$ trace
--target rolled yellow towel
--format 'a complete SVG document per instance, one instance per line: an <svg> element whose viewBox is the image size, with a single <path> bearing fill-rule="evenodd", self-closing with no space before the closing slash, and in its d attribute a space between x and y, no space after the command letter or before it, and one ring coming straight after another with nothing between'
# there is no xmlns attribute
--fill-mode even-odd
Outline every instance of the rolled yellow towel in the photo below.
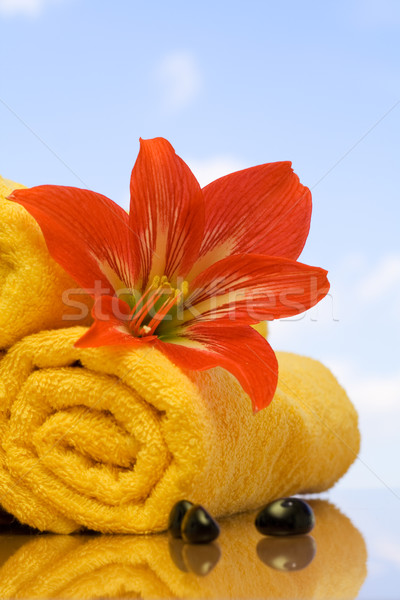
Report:
<svg viewBox="0 0 400 600"><path fill-rule="evenodd" d="M221 368L200 372L183 372L153 347L134 351L112 347L89 349L74 348L74 343L86 330L80 327L35 334L17 343L0 362L0 504L22 522L43 530L67 533L86 527L104 532L125 533L143 533L165 530L171 506L182 497L203 504L217 517L257 507L262 503L284 495L325 490L343 475L356 456L359 446L357 415L345 393L328 370L316 361L291 354L278 354L280 376L277 393L270 407L253 415L250 399L231 375Z"/></svg>
<svg viewBox="0 0 400 600"><path fill-rule="evenodd" d="M366 576L366 547L361 534L339 510L325 501L310 501L317 520L312 535L282 540L261 537L254 527L254 514L244 514L221 522L221 535L217 543L203 546L185 545L162 534L150 536L41 536L25 541L23 546L13 551L0 568L0 598L78 598L83 599L125 597L158 598L239 598L344 599L355 598Z"/></svg>
<svg viewBox="0 0 400 600"><path fill-rule="evenodd" d="M63 291L71 289L75 289L79 287L51 257L39 226L23 207L5 199L13 190L24 186L5 179L0 176L0 348L6 348L26 335L46 329L91 323L90 309L92 302L89 296L82 294L69 296L68 305L63 302ZM80 309L75 303L79 303L83 311L83 318L77 320L80 314Z"/></svg>

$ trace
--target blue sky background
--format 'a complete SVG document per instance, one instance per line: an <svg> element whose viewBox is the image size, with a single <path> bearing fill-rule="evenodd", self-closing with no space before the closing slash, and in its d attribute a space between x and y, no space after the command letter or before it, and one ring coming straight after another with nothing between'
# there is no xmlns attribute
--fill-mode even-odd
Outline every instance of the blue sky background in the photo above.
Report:
<svg viewBox="0 0 400 600"><path fill-rule="evenodd" d="M314 209L309 242L300 260L329 269L332 287L330 297L306 315L272 325L271 342L275 348L302 353L322 360L333 369L359 410L363 440L362 456L340 485L354 487L400 486L398 424L400 420L400 240L399 178L400 72L400 2L396 0L355 0L327 2L289 0L285 2L220 0L191 3L186 1L0 0L0 173L28 186L49 183L93 188L127 207L129 176L137 154L139 137L166 136L204 184L230 171L270 161L292 160L294 169L313 191Z"/></svg>

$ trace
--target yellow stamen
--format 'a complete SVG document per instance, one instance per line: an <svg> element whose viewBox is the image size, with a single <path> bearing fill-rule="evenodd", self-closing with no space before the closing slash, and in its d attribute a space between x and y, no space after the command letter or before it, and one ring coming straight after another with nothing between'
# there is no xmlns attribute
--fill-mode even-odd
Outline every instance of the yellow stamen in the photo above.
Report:
<svg viewBox="0 0 400 600"><path fill-rule="evenodd" d="M167 316L170 311L188 294L189 288L188 282L184 281L179 288L175 288L171 285L166 276L155 276L151 284L135 304L131 312L129 326L132 334L138 337L149 335L153 335L160 324Z"/></svg>

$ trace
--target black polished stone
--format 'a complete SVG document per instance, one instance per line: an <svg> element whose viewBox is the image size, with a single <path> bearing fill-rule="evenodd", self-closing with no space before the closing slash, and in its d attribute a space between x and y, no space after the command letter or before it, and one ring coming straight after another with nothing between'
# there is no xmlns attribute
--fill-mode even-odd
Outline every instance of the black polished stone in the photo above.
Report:
<svg viewBox="0 0 400 600"><path fill-rule="evenodd" d="M187 511L183 519L181 529L183 541L190 543L209 543L217 539L220 532L219 526L204 508L200 505L195 505Z"/></svg>
<svg viewBox="0 0 400 600"><path fill-rule="evenodd" d="M313 529L315 522L313 511L309 505L304 501L298 498L282 498L274 501L265 506L258 514L256 518L255 523L257 530L264 535L276 536L299 535L308 533Z"/></svg>
<svg viewBox="0 0 400 600"><path fill-rule="evenodd" d="M257 555L263 563L272 568L279 571L296 571L306 568L312 561L316 553L316 544L314 538L309 535L301 535L297 536L271 537L261 538L257 545Z"/></svg>
<svg viewBox="0 0 400 600"><path fill-rule="evenodd" d="M187 500L181 500L175 504L171 510L169 517L168 529L173 537L177 538L181 538L181 526L183 518L189 509L193 507L193 503Z"/></svg>

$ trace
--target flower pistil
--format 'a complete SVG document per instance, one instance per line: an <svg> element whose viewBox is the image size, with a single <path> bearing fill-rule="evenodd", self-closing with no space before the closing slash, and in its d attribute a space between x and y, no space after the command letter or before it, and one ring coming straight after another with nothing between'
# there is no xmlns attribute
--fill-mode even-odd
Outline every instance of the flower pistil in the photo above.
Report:
<svg viewBox="0 0 400 600"><path fill-rule="evenodd" d="M166 320L169 315L172 319L171 311L179 306L188 292L188 283L184 280L181 285L175 288L171 285L166 276L154 276L152 283L134 305L129 316L129 328L133 336L138 337L153 335L161 322Z"/></svg>

